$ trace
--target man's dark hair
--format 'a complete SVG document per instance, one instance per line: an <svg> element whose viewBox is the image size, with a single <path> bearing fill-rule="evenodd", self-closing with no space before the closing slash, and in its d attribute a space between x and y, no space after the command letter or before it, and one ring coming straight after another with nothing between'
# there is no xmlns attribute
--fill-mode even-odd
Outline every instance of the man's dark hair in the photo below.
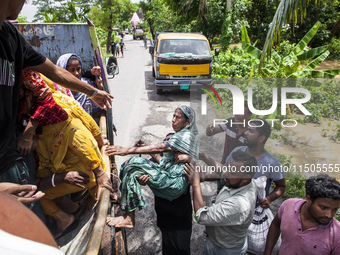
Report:
<svg viewBox="0 0 340 255"><path fill-rule="evenodd" d="M255 119L251 121L250 126L256 126L256 130L259 132L260 136L263 135L266 137L264 141L264 145L265 144L269 137L271 133L271 127L269 123L266 120L262 119Z"/></svg>
<svg viewBox="0 0 340 255"><path fill-rule="evenodd" d="M320 175L310 177L310 178L306 180L305 187L306 191L306 195L309 195L313 203L317 198L330 198L335 200L339 200L340 198L340 183L333 178L325 174L318 174Z"/></svg>
<svg viewBox="0 0 340 255"><path fill-rule="evenodd" d="M252 155L246 152L240 150L236 150L238 151L233 152L231 156L235 161L242 162L245 168L243 169L247 170L243 173L248 174L249 174L252 179L256 171L256 168L258 165L256 158Z"/></svg>

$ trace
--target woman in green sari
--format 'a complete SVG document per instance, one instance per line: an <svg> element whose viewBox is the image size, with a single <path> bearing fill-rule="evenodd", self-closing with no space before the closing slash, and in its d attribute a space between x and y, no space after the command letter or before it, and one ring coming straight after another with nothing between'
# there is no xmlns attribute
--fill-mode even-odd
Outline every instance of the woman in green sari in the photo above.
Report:
<svg viewBox="0 0 340 255"><path fill-rule="evenodd" d="M181 160L182 163L175 163L176 154L187 154L193 161L198 160L198 154L197 129L195 121L195 113L190 107L184 106L180 106L175 110L172 120L172 127L175 132L170 139L162 144L139 147L126 148L118 146L108 146L106 150L109 156L113 155L144 154L163 153L163 157L156 163L145 158L135 156L126 161L120 169L121 188L121 208L124 212L124 216L114 217L108 217L107 222L110 226L132 228L134 227L134 213L137 208L142 209L148 206L146 202L137 179L144 175L149 175L149 180L148 184L154 195L171 201L182 195L188 188L189 182L183 171L185 163Z"/></svg>

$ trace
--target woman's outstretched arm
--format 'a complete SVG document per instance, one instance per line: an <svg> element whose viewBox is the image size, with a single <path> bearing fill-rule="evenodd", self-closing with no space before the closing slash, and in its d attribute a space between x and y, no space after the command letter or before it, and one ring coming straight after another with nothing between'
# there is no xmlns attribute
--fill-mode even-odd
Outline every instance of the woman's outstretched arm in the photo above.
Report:
<svg viewBox="0 0 340 255"><path fill-rule="evenodd" d="M122 156L130 154L143 154L158 153L170 151L176 151L171 148L167 146L164 144L158 144L156 145L150 145L142 147L129 147L131 148L126 147L116 146L109 146L106 148L106 152L109 156L118 155Z"/></svg>

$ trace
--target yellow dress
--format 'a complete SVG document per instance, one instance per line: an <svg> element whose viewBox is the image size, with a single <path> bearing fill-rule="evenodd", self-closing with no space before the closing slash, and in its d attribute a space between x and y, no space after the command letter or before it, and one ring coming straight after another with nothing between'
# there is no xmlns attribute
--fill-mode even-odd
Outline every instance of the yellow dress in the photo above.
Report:
<svg viewBox="0 0 340 255"><path fill-rule="evenodd" d="M96 138L101 135L100 129L91 116L83 110L77 101L58 91L54 91L54 85L52 88L47 78L42 76L44 80L49 86L53 92L52 94L55 102L65 110L68 114L69 118L65 121L52 125L44 126L42 134L37 136L37 153L39 157L39 167L37 171L37 177L41 178L48 177L52 175L69 171L77 171L85 173L90 176L90 182L84 186L87 188L94 199L96 198L97 186L95 177L93 170L101 165L104 171L106 171L106 167L97 144ZM63 183L46 191L44 197L40 200L46 215L53 215L59 213L61 209L56 204L53 200L58 197L71 193L82 191L82 188L71 184Z"/></svg>

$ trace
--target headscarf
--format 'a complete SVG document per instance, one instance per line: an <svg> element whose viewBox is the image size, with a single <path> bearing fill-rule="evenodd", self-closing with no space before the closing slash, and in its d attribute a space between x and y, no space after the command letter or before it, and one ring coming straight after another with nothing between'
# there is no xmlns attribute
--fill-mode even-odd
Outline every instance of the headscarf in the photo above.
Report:
<svg viewBox="0 0 340 255"><path fill-rule="evenodd" d="M193 109L187 106L181 106L177 108L180 109L186 117L188 117L190 121L190 124L183 128L179 131L174 134L167 142L164 142L164 144L175 150L185 153L189 155L194 159L192 160L198 160L198 139L197 141L198 130L196 124L196 117L195 113Z"/></svg>
<svg viewBox="0 0 340 255"><path fill-rule="evenodd" d="M82 71L82 62L80 58L80 57L75 54L71 53L67 53L62 55L58 58L56 65L64 69L66 69L67 65L68 62L71 57L74 56L77 58L80 64L80 65ZM81 74L80 77L79 79L81 79Z"/></svg>
<svg viewBox="0 0 340 255"><path fill-rule="evenodd" d="M84 109L85 111L91 115L92 115L93 111L93 105L97 105L92 103L92 102L86 94L80 92L76 92L73 96L80 104ZM80 64L81 72L82 74L82 62L79 56L75 54L71 53L67 53L62 55L58 58L56 65L64 69L66 69L67 65L68 62L71 57L74 56L77 58ZM90 84L90 83L89 79L85 78L83 78L81 74L80 75L79 79L84 82Z"/></svg>

